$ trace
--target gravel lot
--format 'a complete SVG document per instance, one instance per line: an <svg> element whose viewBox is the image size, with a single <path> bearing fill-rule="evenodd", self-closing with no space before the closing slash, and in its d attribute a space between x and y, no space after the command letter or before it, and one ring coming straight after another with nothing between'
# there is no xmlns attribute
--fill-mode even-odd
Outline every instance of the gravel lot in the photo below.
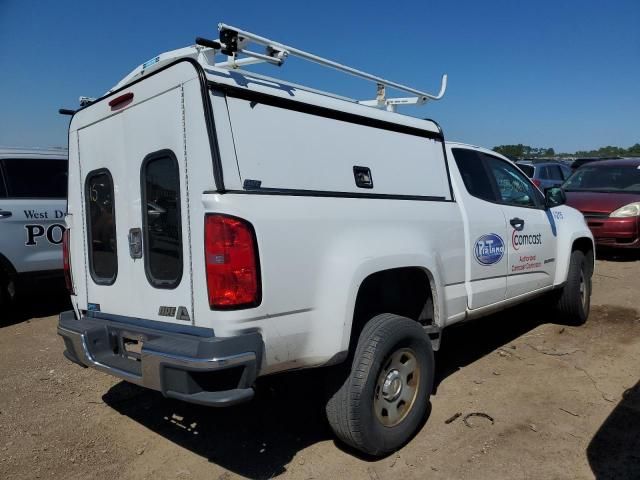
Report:
<svg viewBox="0 0 640 480"><path fill-rule="evenodd" d="M93 370L82 369L62 358L63 343L56 333L56 313L66 306L53 295L36 294L0 328L0 479L64 478L69 479L201 479L263 478L304 479L433 479L640 478L640 261L629 258L612 258L597 261L591 317L584 327L571 327L555 323L552 315L531 304L445 331L442 350L436 356L438 379L430 416L419 434L399 452L381 460L365 459L335 442L324 420L317 390L322 379L317 372L280 376L261 383L253 403L229 409L209 409L165 399L159 394L130 385ZM484 412L495 420L471 416L466 427L462 417L470 412ZM445 423L459 411L463 416Z"/></svg>

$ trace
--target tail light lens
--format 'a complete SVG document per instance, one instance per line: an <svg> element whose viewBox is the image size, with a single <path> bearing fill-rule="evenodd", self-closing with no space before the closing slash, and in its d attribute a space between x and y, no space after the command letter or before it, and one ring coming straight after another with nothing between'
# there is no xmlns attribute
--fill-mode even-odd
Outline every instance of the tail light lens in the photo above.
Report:
<svg viewBox="0 0 640 480"><path fill-rule="evenodd" d="M255 233L251 224L239 218L217 214L205 215L205 256L209 304L212 309L229 309L256 306L260 303L260 277L257 247Z"/></svg>
<svg viewBox="0 0 640 480"><path fill-rule="evenodd" d="M539 188L541 187L541 181L538 179L532 179L532 181L534 184L535 185Z"/></svg>
<svg viewBox="0 0 640 480"><path fill-rule="evenodd" d="M73 295L75 294L73 286L72 274L71 270L70 257L70 249L69 238L70 234L69 229L65 229L63 233L62 239L63 259L63 264L64 276L66 287L70 294Z"/></svg>

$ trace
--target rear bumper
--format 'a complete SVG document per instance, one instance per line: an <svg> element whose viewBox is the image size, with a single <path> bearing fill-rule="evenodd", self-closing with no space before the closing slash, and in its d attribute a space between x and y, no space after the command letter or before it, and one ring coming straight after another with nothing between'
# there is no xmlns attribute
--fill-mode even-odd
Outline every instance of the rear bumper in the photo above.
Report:
<svg viewBox="0 0 640 480"><path fill-rule="evenodd" d="M597 245L604 247L629 248L640 248L640 221L638 217L618 218L603 217L603 218L586 217L588 225L592 232Z"/></svg>
<svg viewBox="0 0 640 480"><path fill-rule="evenodd" d="M210 336L202 336L201 330L194 334L170 331L148 324L157 322L136 322L129 319L122 321L84 316L77 320L73 311L60 313L58 331L65 343L65 358L84 367L91 367L135 384L161 392L167 397L209 406L229 406L250 400L254 394L252 386L259 372L263 349L263 341L259 332L224 338L215 337L211 331ZM143 344L139 352L124 345L131 345L131 341L137 341Z"/></svg>

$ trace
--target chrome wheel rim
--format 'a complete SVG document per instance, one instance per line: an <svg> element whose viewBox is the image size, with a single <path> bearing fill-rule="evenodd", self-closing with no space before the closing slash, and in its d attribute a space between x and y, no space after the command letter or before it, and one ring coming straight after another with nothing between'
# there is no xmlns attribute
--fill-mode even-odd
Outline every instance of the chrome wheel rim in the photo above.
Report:
<svg viewBox="0 0 640 480"><path fill-rule="evenodd" d="M392 427L401 423L411 410L417 397L421 371L414 351L408 348L404 348L395 351L385 361L378 377L374 393L374 410L377 418L385 427Z"/></svg>

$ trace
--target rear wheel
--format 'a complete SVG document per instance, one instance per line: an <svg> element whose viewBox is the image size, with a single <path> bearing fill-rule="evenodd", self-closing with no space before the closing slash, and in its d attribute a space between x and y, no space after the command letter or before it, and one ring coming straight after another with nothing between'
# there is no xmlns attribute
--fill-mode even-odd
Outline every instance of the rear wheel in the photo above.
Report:
<svg viewBox="0 0 640 480"><path fill-rule="evenodd" d="M591 285L592 268L590 263L587 259L582 251L574 250L571 255L569 270L566 283L561 292L557 304L557 309L566 322L576 325L581 325L585 323L588 317L590 309Z"/></svg>
<svg viewBox="0 0 640 480"><path fill-rule="evenodd" d="M379 456L396 450L409 440L424 420L433 386L434 365L431 341L421 325L410 319L391 314L381 314L371 319L365 326L359 338L350 371L343 382L331 396L326 407L327 418L333 430L342 441L367 454Z"/></svg>
<svg viewBox="0 0 640 480"><path fill-rule="evenodd" d="M16 292L14 279L4 271L0 270L0 321L7 317L14 305Z"/></svg>

